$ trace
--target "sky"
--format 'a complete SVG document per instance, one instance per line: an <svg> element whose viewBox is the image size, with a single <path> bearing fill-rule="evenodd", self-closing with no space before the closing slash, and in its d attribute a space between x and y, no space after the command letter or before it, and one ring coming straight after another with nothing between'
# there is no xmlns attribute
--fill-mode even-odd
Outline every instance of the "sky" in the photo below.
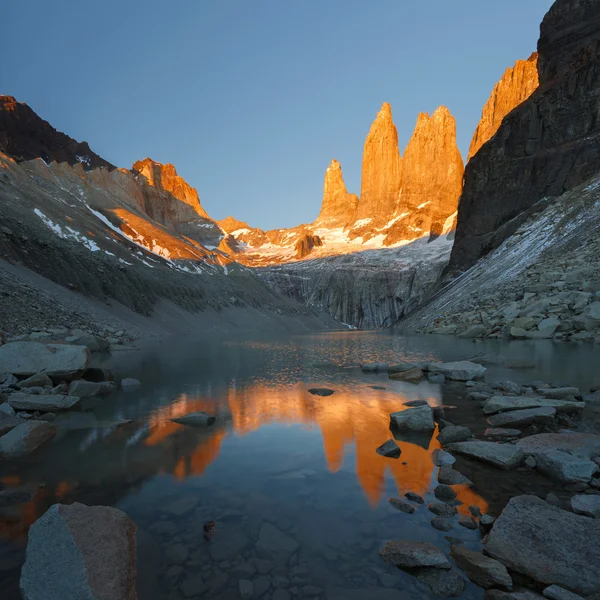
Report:
<svg viewBox="0 0 600 600"><path fill-rule="evenodd" d="M0 93L17 97L58 129L81 141L86 140L95 152L119 167L130 168L135 161L148 156L157 161L174 164L179 174L198 190L202 205L215 220L230 215L264 229L293 226L316 219L321 205L324 173L333 157L340 161L348 190L359 194L363 143L382 102L391 102L401 153L410 138L419 112L433 112L438 105L446 105L457 120L458 145L464 158L483 107L493 87L506 68L535 52L540 23L552 0L505 0L501 3L472 0L180 0L176 2L107 0L101 2L21 0L4 5L0 33L6 51L0 54Z"/></svg>

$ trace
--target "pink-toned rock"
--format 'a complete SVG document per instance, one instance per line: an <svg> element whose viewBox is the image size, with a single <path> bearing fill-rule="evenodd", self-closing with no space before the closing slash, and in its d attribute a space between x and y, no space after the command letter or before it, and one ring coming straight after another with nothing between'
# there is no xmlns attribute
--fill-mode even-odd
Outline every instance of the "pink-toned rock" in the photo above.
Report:
<svg viewBox="0 0 600 600"><path fill-rule="evenodd" d="M355 221L358 202L358 197L354 194L348 193L344 181L340 163L334 159L330 164L326 171L324 183L324 189L321 210L315 226L335 228L338 227L344 227Z"/></svg>

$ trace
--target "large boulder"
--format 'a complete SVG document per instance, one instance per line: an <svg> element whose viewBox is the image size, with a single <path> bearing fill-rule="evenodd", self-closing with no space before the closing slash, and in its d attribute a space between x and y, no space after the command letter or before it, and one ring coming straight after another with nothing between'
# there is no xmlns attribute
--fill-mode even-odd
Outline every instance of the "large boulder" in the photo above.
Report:
<svg viewBox="0 0 600 600"><path fill-rule="evenodd" d="M464 571L473 582L482 587L488 589L496 587L503 587L511 591L513 583L512 579L504 565L498 561L483 554L460 546L454 545L451 549L451 555L454 559L458 567Z"/></svg>
<svg viewBox="0 0 600 600"><path fill-rule="evenodd" d="M430 406L426 405L425 406L413 407L397 412L390 414L391 425L401 431L406 431L429 432L435 430L435 425L433 417L433 411Z"/></svg>
<svg viewBox="0 0 600 600"><path fill-rule="evenodd" d="M556 414L556 409L551 407L543 407L520 410L516 410L492 415L486 420L491 427L497 428L501 428L509 426L523 426L535 423L544 423L552 421Z"/></svg>
<svg viewBox="0 0 600 600"><path fill-rule="evenodd" d="M80 402L80 398L76 396L69 396L57 394L37 395L21 393L14 393L10 395L8 403L13 408L19 410L32 411L53 412L71 409Z"/></svg>
<svg viewBox="0 0 600 600"><path fill-rule="evenodd" d="M467 441L450 445L449 449L451 452L461 454L493 465L499 468L506 470L517 468L522 462L524 458L524 452L515 446L508 444L499 444L494 442L478 441Z"/></svg>
<svg viewBox="0 0 600 600"><path fill-rule="evenodd" d="M84 346L57 344L44 344L36 342L11 342L0 347L0 371L24 377L29 377L35 374L43 373L55 380L71 380L81 376L88 367L91 358L89 350Z"/></svg>
<svg viewBox="0 0 600 600"><path fill-rule="evenodd" d="M70 383L68 393L71 396L78 396L79 398L83 398L99 396L105 396L110 394L115 390L116 386L113 381L105 381L99 382L87 381L82 379L73 381Z"/></svg>
<svg viewBox="0 0 600 600"><path fill-rule="evenodd" d="M571 498L570 504L574 513L600 519L600 495L586 494L580 494Z"/></svg>
<svg viewBox="0 0 600 600"><path fill-rule="evenodd" d="M135 590L136 568L136 525L126 514L115 508L103 506L89 507L79 503L69 505L55 504L30 527L25 561L21 574L20 588L24 600L81 600L86 599L135 600L137 596Z"/></svg>
<svg viewBox="0 0 600 600"><path fill-rule="evenodd" d="M549 399L536 397L520 396L494 396L484 402L483 407L484 414L493 414L501 412L544 407L552 407L558 412L579 412L585 407L585 403L574 401Z"/></svg>
<svg viewBox="0 0 600 600"><path fill-rule="evenodd" d="M575 456L559 450L546 450L531 454L535 458L537 470L549 478L561 483L566 484L578 482L589 482L592 477L600 468L596 463L586 458Z"/></svg>
<svg viewBox="0 0 600 600"><path fill-rule="evenodd" d="M16 458L28 455L44 443L53 437L57 430L49 423L45 421L33 420L29 420L21 423L0 437L0 457L7 458Z"/></svg>
<svg viewBox="0 0 600 600"><path fill-rule="evenodd" d="M465 441L473 437L471 431L468 427L452 425L445 426L437 437L438 441L444 446L453 443Z"/></svg>
<svg viewBox="0 0 600 600"><path fill-rule="evenodd" d="M501 562L509 569L547 585L557 584L585 596L600 591L600 544L594 542L600 539L600 521L568 512L553 506L534 496L527 495L512 498L494 524L484 546L484 552Z"/></svg>
<svg viewBox="0 0 600 600"><path fill-rule="evenodd" d="M570 454L584 458L592 458L596 456L600 456L600 435L575 432L569 433L544 433L526 437L519 441L517 445L527 456L536 454L538 452L548 450L558 450Z"/></svg>
<svg viewBox="0 0 600 600"><path fill-rule="evenodd" d="M444 375L447 379L459 381L466 381L483 378L487 370L487 368L481 365L467 361L457 361L459 362L439 363L430 363L428 369L430 373L439 373Z"/></svg>
<svg viewBox="0 0 600 600"><path fill-rule="evenodd" d="M387 563L403 568L432 567L446 569L450 569L451 567L444 553L436 546L427 542L421 542L397 540L385 542L379 551L379 555Z"/></svg>

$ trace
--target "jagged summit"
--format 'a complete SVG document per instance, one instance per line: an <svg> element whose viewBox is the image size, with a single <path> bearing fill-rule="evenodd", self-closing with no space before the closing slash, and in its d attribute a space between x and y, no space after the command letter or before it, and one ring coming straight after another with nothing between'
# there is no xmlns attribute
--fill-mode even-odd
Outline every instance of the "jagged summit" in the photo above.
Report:
<svg viewBox="0 0 600 600"><path fill-rule="evenodd" d="M341 165L336 159L333 159L326 171L324 182L324 190L321 210L318 218L315 223L321 226L340 227L345 227L354 222L358 203L358 197L354 194L348 193L344 182Z"/></svg>

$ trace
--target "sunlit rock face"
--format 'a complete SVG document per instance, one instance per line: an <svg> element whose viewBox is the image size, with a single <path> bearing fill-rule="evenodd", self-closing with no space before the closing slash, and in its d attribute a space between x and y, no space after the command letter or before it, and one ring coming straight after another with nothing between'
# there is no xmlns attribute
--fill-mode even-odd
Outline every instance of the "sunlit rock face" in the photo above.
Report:
<svg viewBox="0 0 600 600"><path fill-rule="evenodd" d="M370 129L365 142L363 156L361 190L357 213L357 220L372 219L383 222L394 213L397 205L402 179L402 159L399 152L397 131L392 119L392 111L389 103L384 103Z"/></svg>
<svg viewBox="0 0 600 600"><path fill-rule="evenodd" d="M323 245L322 241L319 236L313 235L306 235L296 242L295 246L296 250L296 258L302 258L309 255L313 248L318 247Z"/></svg>
<svg viewBox="0 0 600 600"><path fill-rule="evenodd" d="M41 118L25 103L17 102L15 98L11 96L0 95L0 152L7 154L18 162L26 161L41 157L46 163L55 162L66 162L71 165L80 164L87 170L103 167L114 169L115 167L92 151L86 142L79 142L52 127L49 123Z"/></svg>
<svg viewBox="0 0 600 600"><path fill-rule="evenodd" d="M541 24L538 46L538 60L539 86L527 100L506 115L495 135L470 159L465 172L463 193L460 200L455 244L452 253L449 270L454 273L463 271L500 244L516 229L523 214L542 198L559 196L599 172L600 158L600 132L598 114L600 103L600 3L580 0L556 0Z"/></svg>
<svg viewBox="0 0 600 600"><path fill-rule="evenodd" d="M539 85L537 66L538 55L536 51L526 60L518 60L513 67L507 68L503 76L495 86L483 109L481 118L471 142L468 155L468 160L477 153L481 146L494 136L505 116L516 107L529 98Z"/></svg>
<svg viewBox="0 0 600 600"><path fill-rule="evenodd" d="M401 240L409 240L431 235L440 236L447 220L457 209L459 197L462 189L463 161L456 143L456 121L447 108L441 106L430 116L426 113L419 114L414 132L405 150L403 164L403 179L399 203L394 224L389 228L384 244L391 245Z"/></svg>
<svg viewBox="0 0 600 600"><path fill-rule="evenodd" d="M340 163L335 158L330 164L326 171L324 183L324 189L321 210L318 218L315 223L316 226L341 227L345 227L354 222L356 217L356 212L358 204L358 197L354 194L348 194L343 177Z"/></svg>

